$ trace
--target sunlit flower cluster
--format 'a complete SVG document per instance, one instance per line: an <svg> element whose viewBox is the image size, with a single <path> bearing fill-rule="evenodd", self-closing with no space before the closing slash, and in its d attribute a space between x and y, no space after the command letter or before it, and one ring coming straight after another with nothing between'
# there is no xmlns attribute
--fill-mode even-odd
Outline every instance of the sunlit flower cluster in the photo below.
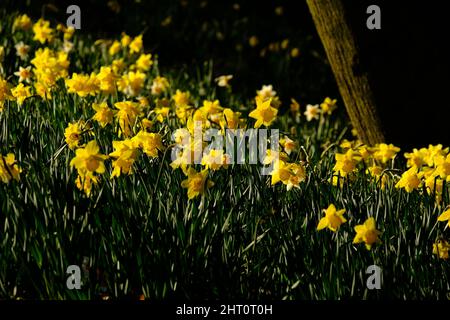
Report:
<svg viewBox="0 0 450 320"><path fill-rule="evenodd" d="M370 250L373 244L381 241L378 236L382 233L376 228L376 223L374 217L369 217L363 224L354 226L356 234L353 241L354 244L365 243L366 248ZM325 216L321 218L317 227L317 231L327 228L334 232L337 232L341 225L347 222L347 219L344 217L345 209L337 210L334 204L330 204L328 208L323 210Z"/></svg>
<svg viewBox="0 0 450 320"><path fill-rule="evenodd" d="M331 180L333 184L342 186L345 180L350 181L355 178L357 172L364 171L378 183L380 184L381 189L384 189L389 178L386 172L393 167L393 162L397 155L400 149L392 144L381 143L371 147L364 144L358 140L353 141L343 140L340 145L342 152L334 154L336 162L333 169L334 173Z"/></svg>
<svg viewBox="0 0 450 320"><path fill-rule="evenodd" d="M425 187L427 193L436 197L436 201L441 202L443 190L445 183L450 181L450 158L449 147L445 148L441 144L437 145L429 145L428 148L413 149L413 152L403 154L407 160L407 166L409 169L403 173L401 178L396 187L401 187L410 192L423 186Z"/></svg>
<svg viewBox="0 0 450 320"><path fill-rule="evenodd" d="M20 15L14 20L12 28L18 35L13 52L17 57L17 68L9 75L0 74L0 113L9 108L26 111L36 99L47 101L49 110L56 101L74 110L75 117L54 128L61 136L61 142L70 158L69 164L76 193L89 197L108 181L112 184L147 169L149 163L161 170L173 145L182 145L169 164L178 185L190 201L207 198L211 188L218 187L221 178L233 169L235 159L223 148L227 129L237 132L249 129L268 130L288 125L291 130L281 131L280 141L266 141L276 144L275 148L264 150L262 165L270 169L265 181L267 188L294 197L303 190L315 168L305 147L307 141L301 139L296 125L304 120L304 128L320 131L328 128L338 104L336 99L328 97L318 104L307 104L292 97L285 106L273 85L263 84L251 101L239 102L221 97L231 97L231 84L238 75L225 74L209 78L215 90L179 85L175 77L161 73L158 67L158 55L145 51L143 34L132 36L123 33L117 40L98 39L93 48L102 57L98 65L86 66L72 57L76 47L76 30L62 25L52 28L49 21L41 19L34 23L27 15ZM323 183L335 191L360 179L372 182L382 191L389 187L403 194L417 192L441 205L446 185L450 180L450 150L440 145L432 145L404 154L404 159L398 159L400 148L384 142L370 147L358 140L339 140L324 144L324 153L333 152L334 163L328 167ZM363 243L369 251L380 240L374 217L370 217L359 225L355 223L352 231L354 244ZM346 211L331 204L318 224L317 230L328 229L335 232L356 220L345 215ZM22 170L13 153L0 156L0 178L2 182L19 181ZM261 49L268 51L289 51L292 58L299 56L299 49L290 45L288 38ZM433 253L443 259L448 259L450 246L447 240L439 238L433 246ZM211 130L222 143L207 148L207 142L195 136L206 137ZM450 209L439 207L441 213L436 219L450 227ZM257 36L250 36L248 45L256 48L261 44ZM406 159L406 169L402 173L397 163Z"/></svg>

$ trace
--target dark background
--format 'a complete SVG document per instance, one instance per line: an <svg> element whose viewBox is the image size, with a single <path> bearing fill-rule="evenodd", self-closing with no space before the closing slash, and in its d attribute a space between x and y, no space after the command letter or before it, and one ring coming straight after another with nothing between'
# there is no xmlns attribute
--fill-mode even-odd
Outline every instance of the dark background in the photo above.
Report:
<svg viewBox="0 0 450 320"><path fill-rule="evenodd" d="M182 1L178 0L160 1L113 1L119 4L120 9L116 11L109 5L110 1L74 1L70 0L30 1L20 1L2 0L0 6L10 11L24 12L36 19L42 16L53 21L65 23L68 16L65 9L73 3L81 7L81 33L91 35L96 38L119 38L121 31L133 36L144 32L144 43L146 50L159 54L160 68L175 68L195 74L205 61L212 61L214 65L214 76L225 74L234 74L233 85L234 91L248 97L253 97L263 84L271 84L285 102L284 108L288 107L291 96L300 102L309 103L320 103L326 95L334 96L338 94L333 78L305 1L254 1L204 1L194 0ZM260 57L260 51L273 42L280 42L284 39L290 39L289 50L282 50L278 52L267 52L265 57ZM297 59L289 58L289 52L292 47L298 47L301 53ZM257 47L250 47L248 40L254 34L260 39ZM172 23L164 28L161 23L168 15L172 16ZM284 8L281 16L275 14L275 8L280 6ZM233 9L233 4L239 4L240 10ZM217 37L217 33L222 33L222 38ZM240 51L235 48L241 46Z"/></svg>
<svg viewBox="0 0 450 320"><path fill-rule="evenodd" d="M450 83L450 54L448 42L449 29L447 1L376 1L360 0L358 1L345 1L347 13L361 50L361 68L368 72L388 141L409 148L441 143L446 145L450 144L449 107L447 99ZM358 26L365 26L367 15L362 14L370 4L380 5L382 29L372 31Z"/></svg>
<svg viewBox="0 0 450 320"><path fill-rule="evenodd" d="M145 49L159 54L160 68L174 68L194 74L201 70L205 61L213 61L215 75L234 74L232 83L235 92L251 98L263 84L272 84L284 102L282 109L286 109L292 96L303 105L319 103L326 96L339 97L333 76L311 18L305 1L191 1L65 1L20 1L2 0L0 6L9 11L25 12L35 18L43 17L65 23L68 15L64 12L69 4L79 4L82 14L82 32L96 37L115 38L123 31L134 36L144 31ZM345 9L361 52L359 69L368 72L388 142L394 143L406 148L422 146L432 143L449 143L447 94L450 70L448 42L448 12L444 1L391 1L345 0ZM262 58L259 52L273 42L280 42L287 38L290 42L289 48L298 47L301 53L299 58L293 59L289 57L289 51L269 52ZM370 30L366 29L367 7L375 3L381 7L382 30ZM254 34L260 39L256 48L249 47L248 38ZM164 28L160 23L170 14L172 23ZM276 15L274 11L277 6L283 6L283 15ZM233 9L233 4L239 4L240 10ZM119 5L114 10L113 2Z"/></svg>

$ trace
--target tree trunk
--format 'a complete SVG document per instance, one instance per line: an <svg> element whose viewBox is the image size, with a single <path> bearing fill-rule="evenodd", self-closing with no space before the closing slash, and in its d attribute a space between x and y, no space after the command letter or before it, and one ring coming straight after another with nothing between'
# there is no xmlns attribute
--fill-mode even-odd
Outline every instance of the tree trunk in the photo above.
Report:
<svg viewBox="0 0 450 320"><path fill-rule="evenodd" d="M448 112L448 91L450 87L450 47L445 39L448 39L448 9L443 1L416 2L407 1L357 0L306 0L326 53L352 124L364 142L371 144L385 140L389 143L393 143L407 150L411 148L441 143L446 146L450 145L450 136ZM381 30L369 30L366 25L367 17L367 7L374 4L381 8Z"/></svg>
<svg viewBox="0 0 450 320"><path fill-rule="evenodd" d="M363 72L359 65L360 61L359 53L351 27L345 16L344 7L341 0L307 0L308 5L318 32L325 49L330 64L336 79L339 90L353 126L356 130L360 139L364 142L371 145L384 141L384 135L378 114L374 96L370 86L367 72Z"/></svg>

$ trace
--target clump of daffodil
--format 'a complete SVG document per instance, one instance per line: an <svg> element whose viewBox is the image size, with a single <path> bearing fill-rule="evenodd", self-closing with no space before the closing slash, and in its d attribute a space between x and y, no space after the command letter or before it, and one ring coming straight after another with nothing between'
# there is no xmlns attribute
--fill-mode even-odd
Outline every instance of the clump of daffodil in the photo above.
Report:
<svg viewBox="0 0 450 320"><path fill-rule="evenodd" d="M183 180L181 184L181 188L187 188L188 198L193 199L198 196L203 195L206 189L211 187L215 184L210 180L208 180L208 171L209 170L205 169L199 172L198 172L193 168L191 167L186 171L187 179Z"/></svg>
<svg viewBox="0 0 450 320"><path fill-rule="evenodd" d="M434 167L436 164L436 160L440 159L443 156L447 155L449 152L449 147L445 148L440 144L436 145L429 145L429 147L428 148L423 150L425 155L424 156L425 163L430 167Z"/></svg>
<svg viewBox="0 0 450 320"><path fill-rule="evenodd" d="M103 174L106 170L104 162L109 157L100 153L100 149L96 141L92 140L93 141L88 142L84 148L78 148L76 151L76 156L70 161L70 166L75 168L78 173L78 177L76 181L77 186L80 190L84 190L87 195L90 195L93 184L97 184L98 180L97 176L94 174Z"/></svg>
<svg viewBox="0 0 450 320"><path fill-rule="evenodd" d="M382 233L376 229L376 222L374 218L370 217L363 223L365 224L355 226L354 230L355 230L357 234L354 238L353 242L354 244L361 243L363 242L368 250L370 250L373 244L377 243L375 242L380 242L379 237L379 235Z"/></svg>
<svg viewBox="0 0 450 320"><path fill-rule="evenodd" d="M298 188L299 188L300 183L306 180L306 169L302 163L292 163L289 165L289 169L291 173L291 174L287 182L282 181L284 182L282 183L286 185L287 191L290 191L293 187Z"/></svg>
<svg viewBox="0 0 450 320"><path fill-rule="evenodd" d="M255 123L254 128L258 128L262 125L269 127L276 118L278 111L279 110L271 106L271 98L264 100L258 97L256 99L256 109L249 113L249 117L256 119Z"/></svg>
<svg viewBox="0 0 450 320"><path fill-rule="evenodd" d="M200 139L194 139L190 131L186 128L179 128L173 133L173 137L177 143L178 149L175 153L175 157L169 166L174 170L180 167L186 175L187 169L188 165L195 163L201 163L204 148L206 144Z"/></svg>
<svg viewBox="0 0 450 320"><path fill-rule="evenodd" d="M400 179L395 186L397 188L403 188L409 193L416 189L417 189L421 186L422 182L421 177L422 179L423 173L421 172L417 172L417 168L413 167L403 173Z"/></svg>
<svg viewBox="0 0 450 320"><path fill-rule="evenodd" d="M418 150L415 147L411 153L404 153L404 156L407 160L407 166L408 168L415 167L419 169L425 164L426 149L424 148Z"/></svg>
<svg viewBox="0 0 450 320"><path fill-rule="evenodd" d="M72 160L70 165L78 170L79 174L84 173L93 173L104 174L105 170L104 160L108 159L108 156L100 154L100 149L96 141L92 140L93 141L88 142L84 148L78 148L76 151L76 156Z"/></svg>
<svg viewBox="0 0 450 320"><path fill-rule="evenodd" d="M306 109L306 110L304 113L305 117L306 115L306 120L309 122L314 119L319 119L321 112L319 105L315 105L307 104Z"/></svg>
<svg viewBox="0 0 450 320"><path fill-rule="evenodd" d="M178 89L177 89L175 93L172 97L176 107L184 107L190 104L190 93L191 92L187 91L184 92Z"/></svg>
<svg viewBox="0 0 450 320"><path fill-rule="evenodd" d="M349 149L346 153L342 154L336 153L338 154L335 154L336 163L334 167L334 171L338 173L343 177L345 177L349 174L357 170L357 165L361 160L361 156L357 151L356 153L353 149Z"/></svg>
<svg viewBox="0 0 450 320"><path fill-rule="evenodd" d="M373 147L369 147L358 140L354 141L349 141L344 139L340 145L341 149L347 150L348 153L355 152L361 156L357 158L361 161L360 162L365 164L367 174L374 178L376 182L380 184L381 189L384 189L388 180L388 175L384 173L387 168L387 162L394 159L397 153L400 149L391 144L390 145L384 144L378 144Z"/></svg>
<svg viewBox="0 0 450 320"><path fill-rule="evenodd" d="M336 109L336 105L337 101L336 99L332 99L328 97L327 96L321 104L320 103L321 112L322 114L331 115L334 110Z"/></svg>
<svg viewBox="0 0 450 320"><path fill-rule="evenodd" d="M99 83L99 88L102 93L108 94L112 94L116 92L116 82L118 78L117 74L116 74L111 66L102 66L99 72L96 76L97 79Z"/></svg>
<svg viewBox="0 0 450 320"><path fill-rule="evenodd" d="M220 104L219 100L209 101L211 100L204 100L203 103L202 107L199 108L200 111L203 112L206 117L211 116L217 115L221 113L223 109L220 105Z"/></svg>
<svg viewBox="0 0 450 320"><path fill-rule="evenodd" d="M45 49L39 48L35 53L35 57L31 61L32 65L35 67L34 72L38 80L49 86L54 84L58 79L67 77L68 73L67 72L70 62L69 62L67 53L60 51L56 52L46 47Z"/></svg>
<svg viewBox="0 0 450 320"><path fill-rule="evenodd" d="M132 135L132 126L135 124L137 117L142 116L143 114L142 108L139 103L130 101L125 101L121 102L118 102L113 105L118 109L116 116L119 122L120 130L119 134L128 137Z"/></svg>
<svg viewBox="0 0 450 320"><path fill-rule="evenodd" d="M119 58L121 59L116 59L112 61L111 66L112 69L115 74L118 75L123 72L126 67L126 63L125 63L123 58Z"/></svg>
<svg viewBox="0 0 450 320"><path fill-rule="evenodd" d="M277 92L274 90L272 85L263 85L261 89L257 90L257 94L254 100L259 99L265 101L269 99L271 99L270 105L275 108L280 108L278 107L282 104L281 103L277 95L276 96Z"/></svg>
<svg viewBox="0 0 450 320"><path fill-rule="evenodd" d="M449 242L443 239L438 239L433 245L433 254L437 255L440 259L446 260L449 258L450 244Z"/></svg>
<svg viewBox="0 0 450 320"><path fill-rule="evenodd" d="M395 187L404 188L409 192L415 189L419 189L422 184L425 185L427 193L435 196L437 204L441 202L445 184L446 182L450 181L450 161L449 148L445 148L441 144L437 145L429 145L428 148L413 149L413 152L403 154L407 160L407 166L409 169L403 173L401 178Z"/></svg>
<svg viewBox="0 0 450 320"><path fill-rule="evenodd" d="M168 89L170 85L168 79L164 77L158 76L154 78L151 87L151 91L152 95L158 96L166 92Z"/></svg>
<svg viewBox="0 0 450 320"><path fill-rule="evenodd" d="M345 139L344 139L340 145L340 146L344 151L348 151L350 149L357 153L361 156L361 160L365 161L367 165L373 165L377 163L373 157L373 149L368 146L364 144L359 140L353 141L349 141Z"/></svg>
<svg viewBox="0 0 450 320"><path fill-rule="evenodd" d="M330 204L328 208L323 210L325 214L325 216L321 218L317 227L317 230L321 230L325 228L327 228L334 232L336 232L341 225L347 221L343 216L346 210L345 209L337 210L334 204Z"/></svg>
<svg viewBox="0 0 450 320"><path fill-rule="evenodd" d="M266 165L268 165L274 163L279 160L283 160L281 161L286 162L290 161L288 156L285 152L269 149L266 152L266 154L263 160L263 164Z"/></svg>
<svg viewBox="0 0 450 320"><path fill-rule="evenodd" d="M142 50L143 46L143 35L138 35L140 36L136 36L129 44L130 53L132 54L134 53L138 53Z"/></svg>
<svg viewBox="0 0 450 320"><path fill-rule="evenodd" d="M291 140L289 137L286 136L279 140L280 145L283 147L285 153L289 155L295 150L296 146L296 145L295 141Z"/></svg>
<svg viewBox="0 0 450 320"><path fill-rule="evenodd" d="M400 150L399 148L391 144L377 144L373 147L366 145L359 140L350 141L344 138L338 146L345 152L335 154L336 160L334 171L339 174L332 177L331 182L335 185L337 185L339 181L342 188L344 180L337 177L347 177L351 172L356 172L360 169L365 168L365 172L373 178L376 183L380 183L380 188L384 189L389 180L388 169L390 169L388 166L389 161L393 161ZM354 179L357 177L351 174L350 180ZM356 131L352 129L352 133L356 136Z"/></svg>
<svg viewBox="0 0 450 320"><path fill-rule="evenodd" d="M222 112L223 116L220 120L220 125L222 129L223 130L227 128L230 129L237 129L244 126L245 124L245 119L241 119L241 113L239 112L234 112L232 109L228 108L224 108Z"/></svg>
<svg viewBox="0 0 450 320"><path fill-rule="evenodd" d="M225 154L223 150L213 149L212 149L208 151L210 152L204 154L202 158L201 164L207 169L215 171L221 168L227 168L227 167L231 162L230 156L227 154Z"/></svg>
<svg viewBox="0 0 450 320"><path fill-rule="evenodd" d="M196 129L207 129L211 127L211 122L208 118L206 114L199 109L197 109L188 117L186 126L189 131L190 131L192 135Z"/></svg>
<svg viewBox="0 0 450 320"><path fill-rule="evenodd" d="M101 102L103 103L94 103L93 102L92 107L96 112L92 119L96 121L100 124L100 126L104 128L108 124L112 123L114 114L112 109L109 108L106 102Z"/></svg>
<svg viewBox="0 0 450 320"><path fill-rule="evenodd" d="M174 100L175 108L175 113L181 124L185 124L190 116L193 112L193 108L191 107L190 106L191 100L191 96L189 91L184 92L177 89L175 93L172 97L173 102Z"/></svg>
<svg viewBox="0 0 450 320"><path fill-rule="evenodd" d="M273 170L270 174L271 176L271 184L274 185L279 182L281 182L286 185L287 191L290 191L293 187L297 188L301 187L298 185L302 182L306 180L306 171L305 167L301 164L293 163L288 163L280 159L276 159L273 163Z"/></svg>
<svg viewBox="0 0 450 320"><path fill-rule="evenodd" d="M425 185L427 193L435 195L437 203L442 200L442 193L444 189L444 185L450 171L450 163L448 155L448 148L445 148L441 145L431 145L427 148L415 149L412 152L403 154L407 160L407 164L408 170L404 172L396 185L397 188L403 188L408 192L418 189ZM354 150L359 153L367 168L366 172L370 174L372 177L381 178L381 188L384 188L388 180L388 175L382 174L388 167L388 163L394 160L400 149L392 144L378 144L373 147L369 147L361 143L359 140L353 141L344 140L340 146L345 150Z"/></svg>
<svg viewBox="0 0 450 320"><path fill-rule="evenodd" d="M153 64L152 57L153 56L149 53L150 54L141 54L137 60L136 61L136 66L139 71L148 71Z"/></svg>
<svg viewBox="0 0 450 320"><path fill-rule="evenodd" d="M54 36L54 31L50 26L50 22L46 20L42 19L40 19L33 25L33 29L34 35L33 40L39 41L41 44L45 44L46 42L50 42L53 40Z"/></svg>
<svg viewBox="0 0 450 320"><path fill-rule="evenodd" d="M152 111L154 112L156 116L156 120L161 123L163 123L165 119L166 119L169 117L170 109L169 107L162 106L158 106Z"/></svg>
<svg viewBox="0 0 450 320"><path fill-rule="evenodd" d="M51 89L56 86L56 81L62 78L66 78L68 75L67 71L70 64L67 53L60 51L56 52L48 48L40 48L35 53L35 57L30 61L34 67L33 72L36 79L35 88L38 95L45 99L51 99Z"/></svg>
<svg viewBox="0 0 450 320"><path fill-rule="evenodd" d="M144 86L144 84L146 77L145 73L138 71L135 72L131 71L122 76L117 82L118 89L126 95L130 97L134 97L139 95Z"/></svg>
<svg viewBox="0 0 450 320"><path fill-rule="evenodd" d="M18 165L15 159L15 158L14 154L10 153L9 153L5 156L4 156L0 154L0 180L4 183L6 184L13 180L19 181L22 170Z"/></svg>
<svg viewBox="0 0 450 320"><path fill-rule="evenodd" d="M382 143L381 144L377 144L373 149L373 155L374 159L380 161L384 164L389 161L393 159L400 150L401 149L397 147L392 144L388 144Z"/></svg>
<svg viewBox="0 0 450 320"><path fill-rule="evenodd" d="M209 128L211 124L204 113L197 109L187 120L186 128L187 128L192 135L194 135L197 130L198 133L201 128L203 130Z"/></svg>
<svg viewBox="0 0 450 320"><path fill-rule="evenodd" d="M18 16L14 19L13 26L13 31L20 30L26 31L31 29L32 25L32 21L28 15L24 14Z"/></svg>
<svg viewBox="0 0 450 320"><path fill-rule="evenodd" d="M386 164L382 163L381 163L374 158L374 150L368 146L357 140L356 143L357 143L354 149L355 150L360 154L362 159L366 164L367 165L378 165L384 167L382 168L386 168Z"/></svg>
<svg viewBox="0 0 450 320"><path fill-rule="evenodd" d="M79 147L80 142L83 131L84 133L85 127L85 122L83 121L79 121L75 123L69 123L64 132L65 140L70 149L74 149L78 147Z"/></svg>
<svg viewBox="0 0 450 320"><path fill-rule="evenodd" d="M162 138L160 134L156 133L151 133L143 131L140 131L136 136L132 138L132 139L137 146L141 148L144 153L148 156L154 158L158 157L158 151L163 151L164 147L162 143Z"/></svg>
<svg viewBox="0 0 450 320"><path fill-rule="evenodd" d="M136 161L139 155L139 147L135 140L129 139L121 141L113 141L113 145L114 151L108 155L115 160L112 161L113 172L112 170L111 178L118 177L122 174L126 174L130 175L134 173L133 166L134 162Z"/></svg>
<svg viewBox="0 0 450 320"><path fill-rule="evenodd" d="M89 95L95 96L98 92L100 88L100 84L97 78L95 73L91 73L91 75L85 75L81 74L73 73L71 78L65 80L66 85L69 93L75 93L79 96L83 98Z"/></svg>
<svg viewBox="0 0 450 320"><path fill-rule="evenodd" d="M18 83L20 84L11 89L12 96L17 99L17 102L20 107L23 103L25 99L32 96L31 89L31 87L30 86L26 86L22 83Z"/></svg>

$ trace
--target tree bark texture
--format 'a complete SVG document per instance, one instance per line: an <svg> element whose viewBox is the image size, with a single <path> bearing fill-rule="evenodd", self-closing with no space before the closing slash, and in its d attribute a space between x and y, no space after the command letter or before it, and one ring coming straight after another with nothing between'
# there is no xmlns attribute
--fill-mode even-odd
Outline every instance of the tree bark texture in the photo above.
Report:
<svg viewBox="0 0 450 320"><path fill-rule="evenodd" d="M449 32L448 19L448 10L445 1L435 1L424 2L400 0L307 0L309 9L326 53L352 124L363 141L370 144L384 141L398 145L406 151L414 147L418 148L439 143L450 146L450 130L448 93L450 89L450 46L447 40ZM371 5L378 5L381 10L381 30L369 30L366 25L368 15L366 8Z"/></svg>
<svg viewBox="0 0 450 320"><path fill-rule="evenodd" d="M378 114L374 96L369 81L368 74L362 71L359 65L360 61L358 49L352 30L345 16L344 7L341 0L307 0L308 5L318 32L326 52L330 64L334 74L343 100L353 126L357 131L359 138L364 142L371 145L384 141L384 135Z"/></svg>

